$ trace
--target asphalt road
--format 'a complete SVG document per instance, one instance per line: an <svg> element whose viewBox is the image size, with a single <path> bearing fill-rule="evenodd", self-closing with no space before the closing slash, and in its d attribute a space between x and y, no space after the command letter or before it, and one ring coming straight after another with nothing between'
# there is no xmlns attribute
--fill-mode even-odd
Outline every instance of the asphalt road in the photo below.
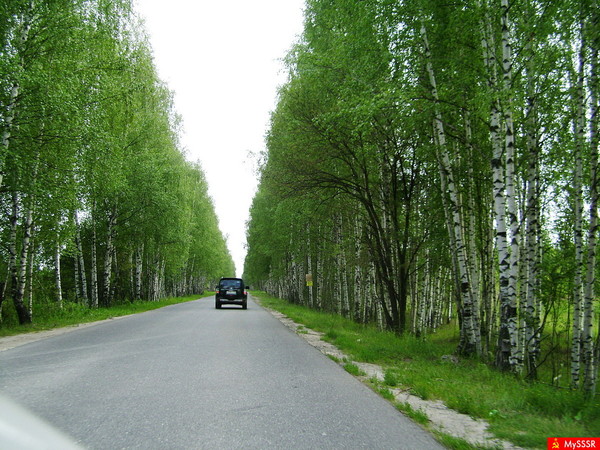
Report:
<svg viewBox="0 0 600 450"><path fill-rule="evenodd" d="M211 297L96 325L0 352L0 392L71 437L85 449L238 449L432 449L442 448L430 435L393 408L390 404L287 328L269 313L250 300L247 311L237 307L214 308L214 301Z"/></svg>

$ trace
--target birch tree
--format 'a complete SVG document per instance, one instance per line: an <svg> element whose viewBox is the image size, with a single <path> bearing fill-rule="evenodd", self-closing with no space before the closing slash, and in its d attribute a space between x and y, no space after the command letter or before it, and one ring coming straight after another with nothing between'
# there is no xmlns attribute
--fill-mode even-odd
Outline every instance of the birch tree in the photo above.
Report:
<svg viewBox="0 0 600 450"><path fill-rule="evenodd" d="M599 86L598 79L598 53L600 45L600 33L597 28L600 23L600 14L597 10L591 12L588 24L590 48L590 76L589 80L590 102L590 120L589 124L590 146L590 188L589 225L587 239L587 250L586 273L583 304L583 325L581 338L582 342L583 361L585 362L585 374L583 388L588 397L593 397L596 389L598 359L598 350L594 348L594 341L592 329L594 320L595 286L596 276L596 254L598 227L598 204L600 192L598 173L598 163L600 138L598 134L598 92Z"/></svg>
<svg viewBox="0 0 600 450"><path fill-rule="evenodd" d="M177 118L174 112L171 94L157 78L147 43L127 1L62 0L58 1L16 1L2 7L7 19L0 24L2 74L12 74L0 80L0 125L3 139L0 167L3 177L0 205L7 213L0 223L2 266L9 282L2 285L2 301L7 293L13 298L20 322L29 322L33 308L47 304L42 296L51 291L65 302L75 298L96 307L144 293L160 294L201 290L208 280L233 271L231 258L221 235L200 167L186 162L179 147ZM135 238L139 261L156 257L156 266L138 264L135 284L122 274L132 266L127 260L133 252L131 237L142 222L147 233ZM53 284L36 292L33 278L51 269ZM30 237L36 229L35 255ZM139 161L148 161L142 171Z"/></svg>
<svg viewBox="0 0 600 450"><path fill-rule="evenodd" d="M435 104L434 109L434 119L435 141L437 145L440 175L442 182L442 188L447 197L449 212L448 216L452 221L448 227L451 233L451 237L456 253L456 268L460 282L460 295L463 325L466 339L459 351L464 354L470 354L481 355L481 340L478 316L477 300L474 296L469 275L467 250L463 238L464 227L459 204L457 188L455 184L447 148L445 131L441 114L438 104L439 100L436 78L431 61L431 53L425 24L422 19L420 32L422 37L425 50L426 66L432 97Z"/></svg>

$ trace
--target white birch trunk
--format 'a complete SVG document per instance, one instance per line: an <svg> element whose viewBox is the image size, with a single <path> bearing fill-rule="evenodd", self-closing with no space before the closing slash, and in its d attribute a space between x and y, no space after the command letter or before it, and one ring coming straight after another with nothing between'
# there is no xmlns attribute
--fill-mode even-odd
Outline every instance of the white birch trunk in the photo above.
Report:
<svg viewBox="0 0 600 450"><path fill-rule="evenodd" d="M316 271L317 271L316 276L317 289L316 290L316 307L320 310L322 309L323 299L323 287L324 283L323 268L323 261L324 257L322 249L318 249L320 250L317 260Z"/></svg>
<svg viewBox="0 0 600 450"><path fill-rule="evenodd" d="M76 302L80 303L84 303L81 294L82 288L81 290L81 285L80 278L81 280L80 272L80 268L79 255L75 254L74 261L74 278L75 294L75 298ZM77 250L77 244L75 241L75 247Z"/></svg>
<svg viewBox="0 0 600 450"><path fill-rule="evenodd" d="M298 294L298 302L303 305L307 305L304 293L305 293L306 281L305 274L307 273L303 259L304 255L303 254L301 262L295 264L296 268L294 275L295 275L291 283L287 282L288 285L296 285ZM292 259L292 264L294 264L295 256L294 254L291 259ZM287 298L288 294L284 294L283 298Z"/></svg>
<svg viewBox="0 0 600 450"><path fill-rule="evenodd" d="M77 267L79 268L78 280L80 280L81 284L80 296L81 300L84 304L88 304L88 294L87 277L85 269L85 259L84 259L79 221L77 215L77 211L73 212L75 227L75 236L76 254L76 258L78 261Z"/></svg>
<svg viewBox="0 0 600 450"><path fill-rule="evenodd" d="M476 314L480 314L481 309L479 300L481 297L481 283L480 266L477 251L476 236L477 238L476 227L476 220L475 213L476 207L475 200L475 196L472 192L468 197L468 233L465 238L469 251L469 264L471 287L473 294L473 307ZM471 157L474 157L474 150L472 146L472 129L470 115L467 111L465 114L465 131L467 144ZM469 179L472 183L476 179L473 170L473 164L468 164L469 175Z"/></svg>
<svg viewBox="0 0 600 450"><path fill-rule="evenodd" d="M350 311L351 313L349 298L349 288L347 282L347 264L345 250L342 246L340 258L340 266L341 270L340 275L340 284L342 300L342 312L344 317L350 318Z"/></svg>
<svg viewBox="0 0 600 450"><path fill-rule="evenodd" d="M142 243L136 248L135 267L135 275L134 273L135 281L135 288L134 295L136 301L142 298L142 284L143 262L143 249L144 247Z"/></svg>
<svg viewBox="0 0 600 450"><path fill-rule="evenodd" d="M107 227L106 242L106 248L103 271L103 291L102 300L105 306L110 306L111 300L112 265L114 249L114 229L116 222L116 214L114 211L109 214Z"/></svg>
<svg viewBox="0 0 600 450"><path fill-rule="evenodd" d="M14 298L14 291L17 285L17 229L20 211L19 210L19 204L20 200L17 192L13 191L11 195L11 214L9 218L9 249L8 247L9 255L8 276L11 282L11 294ZM6 282L5 289L7 284Z"/></svg>
<svg viewBox="0 0 600 450"><path fill-rule="evenodd" d="M165 281L165 277L166 261L164 257L163 258L160 263L159 279L158 294L158 299L156 300L161 300L161 299L166 297Z"/></svg>
<svg viewBox="0 0 600 450"><path fill-rule="evenodd" d="M19 319L20 324L31 323L31 310L24 305L25 290L27 281L27 269L29 258L30 247L33 225L33 211L35 203L34 195L39 165L39 150L35 156L32 170L31 183L31 193L27 199L29 204L28 204L23 225L23 232L20 257L16 261L13 279L13 300ZM13 200L18 202L18 196L13 194Z"/></svg>
<svg viewBox="0 0 600 450"><path fill-rule="evenodd" d="M113 242L111 256L112 274L119 274L118 265L118 260L116 254L116 247L114 243L114 237ZM115 298L115 294L117 283L112 281L111 282L111 286L110 291L109 300L108 304L111 305L114 298ZM164 274L162 279L164 283Z"/></svg>
<svg viewBox="0 0 600 450"><path fill-rule="evenodd" d="M598 107L598 77L597 73L598 49L593 47L591 57L590 98L591 107L590 116L590 141L591 145L590 160L591 183L590 188L590 213L587 252L587 271L584 292L583 325L582 335L583 355L585 364L584 391L588 398L592 398L595 394L596 384L595 356L593 334L594 311L596 271L596 254L598 227L599 186L598 171L598 154L599 150L598 121L597 111Z"/></svg>
<svg viewBox="0 0 600 450"><path fill-rule="evenodd" d="M96 212L96 203L94 199L92 207L92 232L91 255L91 300L90 307L96 309L98 308L99 304L98 280L97 249L96 250L97 244L96 222L95 218Z"/></svg>
<svg viewBox="0 0 600 450"><path fill-rule="evenodd" d="M14 121L16 114L16 108L20 92L20 84L17 78L12 85L8 102L6 106L4 117L4 130L2 134L2 152L0 156L0 188L3 183L5 159L10 147L10 142L12 133L14 126ZM22 23L17 44L17 50L20 54L19 61L19 69L22 73L24 69L25 63L23 56L30 32L32 24L34 20L34 12L35 2L31 0L28 6L28 12L22 19Z"/></svg>
<svg viewBox="0 0 600 450"><path fill-rule="evenodd" d="M514 128L510 103L510 93L512 73L512 53L509 36L508 5L507 0L502 0L502 49L503 85L504 97L509 101L504 110L504 145L502 141L502 130L496 55L496 47L492 25L487 9L483 14L483 21L481 25L483 57L488 73L488 85L491 96L490 123L490 135L493 153L491 162L493 182L494 216L496 229L495 238L499 269L499 292L501 313L496 360L496 366L503 370L515 370L518 354L517 323L516 307L518 268L518 240L519 228L514 183L514 157L515 153L514 136ZM507 215L511 233L510 250L509 245L506 218ZM490 317L487 322L492 323Z"/></svg>
<svg viewBox="0 0 600 450"><path fill-rule="evenodd" d="M362 268L360 262L360 245L361 229L359 216L357 214L354 224L354 252L355 262L353 274L354 286L354 302L356 306L356 319L361 323L366 323L365 310L365 302L363 290L363 285L364 281L362 275Z"/></svg>
<svg viewBox="0 0 600 450"><path fill-rule="evenodd" d="M508 278L509 256L505 215L506 214L504 160L504 151L501 134L502 130L499 94L497 61L496 54L496 43L487 3L478 1L477 5L482 11L482 20L480 27L483 59L487 72L489 93L491 97L490 106L490 120L489 125L492 150L491 168L492 172L493 221L495 222L495 231L493 239L495 243L499 268L499 297L501 305L507 303L509 282ZM510 353L510 340L500 337L498 346L496 362L499 366L499 360L508 360L506 356L498 357ZM495 309L491 299L486 310L486 320L489 330L487 340L491 340L494 320L493 316ZM491 273L495 272L496 268L492 267Z"/></svg>
<svg viewBox="0 0 600 450"><path fill-rule="evenodd" d="M26 276L30 247L33 217L33 205L29 205L27 209L25 219L23 225L23 233L20 257L18 258L16 270L16 285L13 291L13 299L19 318L20 324L31 323L31 313L30 309L25 307L24 301L25 290L27 278Z"/></svg>
<svg viewBox="0 0 600 450"><path fill-rule="evenodd" d="M582 157L585 138L585 105L584 82L585 60L585 43L583 37L583 25L581 25L581 45L579 53L579 63L576 86L576 110L574 126L575 143L574 156L573 193L574 233L575 257L575 267L573 301L573 320L571 354L571 388L579 388L581 357L581 334L583 319L582 315L583 307L583 281L584 259L583 236L583 190L582 186L583 170L583 164Z"/></svg>
<svg viewBox="0 0 600 450"><path fill-rule="evenodd" d="M30 246L28 267L27 280L27 290L26 288L28 299L28 308L30 316L33 321L33 284L34 264L35 248L33 238L34 233L34 229L32 227L32 234Z"/></svg>
<svg viewBox="0 0 600 450"><path fill-rule="evenodd" d="M315 295L314 278L311 284L308 288L309 288L309 303L311 306L311 308L316 308ZM314 274L312 267L313 261L312 263L312 259L310 260L308 264L309 268L311 274Z"/></svg>
<svg viewBox="0 0 600 450"><path fill-rule="evenodd" d="M311 246L310 231L310 224L307 229L307 273L313 275L313 266ZM314 281L312 281L308 287L308 304L310 308L314 308L315 304L314 303Z"/></svg>
<svg viewBox="0 0 600 450"><path fill-rule="evenodd" d="M160 256L154 255L152 262L152 271L151 276L149 282L150 282L149 287L149 300L155 302L159 300L160 276Z"/></svg>
<svg viewBox="0 0 600 450"><path fill-rule="evenodd" d="M501 0L502 22L503 87L505 104L503 106L503 112L505 127L506 181L506 209L510 234L510 255L509 260L507 297L501 306L503 313L501 317L501 325L506 327L510 343L509 368L515 372L521 372L523 364L523 355L519 352L518 339L517 294L519 255L519 239L520 227L515 188L515 142L513 116L511 100L512 80L512 49L509 25L509 0Z"/></svg>
<svg viewBox="0 0 600 450"><path fill-rule="evenodd" d="M467 251L462 235L463 225L461 216L457 189L453 178L450 161L446 144L446 138L441 114L439 107L439 100L435 76L431 61L431 53L424 23L421 25L421 35L424 43L426 56L426 67L429 77L431 91L435 104L435 110L434 125L440 165L440 175L446 182L452 218L452 229L457 252L458 271L460 279L460 292L463 317L463 325L465 329L466 344L467 348L463 349L463 353L481 355L481 343L478 319L478 311L474 311L473 294L470 286Z"/></svg>
<svg viewBox="0 0 600 450"><path fill-rule="evenodd" d="M471 193L468 204L468 232L464 237L468 250L468 256L472 297L472 306L474 313L477 317L477 326L481 329L481 307L480 303L481 293L481 278L479 258L478 256L476 239L477 235L476 230L476 221L475 212L476 208L475 201L475 196ZM472 147L472 132L470 116L467 111L465 119L466 140L470 153L473 157L474 150ZM473 172L473 165L469 163L469 180L475 180L475 176ZM480 331L478 331L479 346L482 350Z"/></svg>
<svg viewBox="0 0 600 450"><path fill-rule="evenodd" d="M57 303L60 309L64 308L63 307L62 284L61 281L61 266L60 262L61 256L61 246L57 238L57 241L55 247L54 259L55 267L55 277L56 299Z"/></svg>
<svg viewBox="0 0 600 450"><path fill-rule="evenodd" d="M130 291L129 295L131 300L135 300L135 275L134 254L134 250L128 251L129 280ZM184 271L183 276L185 279L186 275Z"/></svg>
<svg viewBox="0 0 600 450"><path fill-rule="evenodd" d="M2 325L3 321L3 314L2 316L4 301L6 297L6 289L8 282L10 278L10 271L6 276L4 280L5 281L0 282L0 325Z"/></svg>
<svg viewBox="0 0 600 450"><path fill-rule="evenodd" d="M537 379L537 362L540 351L538 330L539 324L540 304L538 296L539 279L538 274L539 260L538 262L540 233L539 218L540 213L539 198L539 142L537 134L537 108L534 77L533 52L529 47L531 57L527 72L528 95L527 118L527 145L529 162L527 176L527 190L526 195L527 199L526 218L526 267L524 304L525 306L521 312L524 323L523 337L526 362L527 377L531 379Z"/></svg>

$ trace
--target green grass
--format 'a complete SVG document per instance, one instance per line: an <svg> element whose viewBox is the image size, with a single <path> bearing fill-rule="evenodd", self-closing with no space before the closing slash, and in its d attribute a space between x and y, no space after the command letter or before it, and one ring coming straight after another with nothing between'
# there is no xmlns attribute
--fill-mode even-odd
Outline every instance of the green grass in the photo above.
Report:
<svg viewBox="0 0 600 450"><path fill-rule="evenodd" d="M397 377L393 371L387 370L385 371L384 380L385 384L391 387L395 387L398 386L399 382Z"/></svg>
<svg viewBox="0 0 600 450"><path fill-rule="evenodd" d="M356 364L350 363L345 363L343 367L349 373L355 376L359 376L364 375L364 374Z"/></svg>
<svg viewBox="0 0 600 450"><path fill-rule="evenodd" d="M324 338L350 356L353 361L378 364L385 368L384 385L374 388L387 397L388 386L407 390L424 399L441 400L449 407L462 413L490 421L490 431L498 437L528 448L546 448L546 437L557 437L600 436L600 396L587 402L581 393L540 383L530 383L499 372L479 361L470 359L460 359L458 363L442 360L442 356L454 353L458 338L455 326L450 326L421 339L410 336L398 336L392 333L382 332L373 327L361 325L336 315L314 311L270 296L262 292L254 292L264 306L277 310L306 327L325 333ZM471 448L463 442L448 437L449 448Z"/></svg>
<svg viewBox="0 0 600 450"><path fill-rule="evenodd" d="M443 444L446 448L454 450L480 450L480 447L474 446L467 442L462 439L454 437L441 433L433 432L438 438L439 442Z"/></svg>
<svg viewBox="0 0 600 450"><path fill-rule="evenodd" d="M169 298L154 302L140 301L121 303L108 308L91 309L85 305L69 302L65 302L61 308L54 304L45 305L34 309L33 323L29 325L18 325L13 317L8 316L0 326L0 337L32 332L41 331L108 319L125 315L134 314L156 309L175 304L200 299L200 295L184 297ZM37 309L44 313L36 314Z"/></svg>
<svg viewBox="0 0 600 450"><path fill-rule="evenodd" d="M414 420L414 421L423 425L427 425L429 423L429 419L425 413L420 410L415 410L409 403L404 403L396 402L396 408Z"/></svg>

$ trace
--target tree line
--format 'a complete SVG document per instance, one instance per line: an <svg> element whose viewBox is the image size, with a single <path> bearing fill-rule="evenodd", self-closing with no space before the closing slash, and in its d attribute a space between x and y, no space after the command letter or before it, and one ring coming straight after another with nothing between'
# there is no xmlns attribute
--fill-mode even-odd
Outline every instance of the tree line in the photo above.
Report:
<svg viewBox="0 0 600 450"><path fill-rule="evenodd" d="M2 135L0 162L0 318L15 318L23 325L48 308L61 308L64 302L77 302L95 308L126 300L156 300L165 296L199 293L217 277L233 271L233 263L220 230L200 164L188 162L179 142L180 121L173 108L172 94L157 76L148 40L129 0L11 0L0 5L0 131Z"/></svg>
<svg viewBox="0 0 600 450"><path fill-rule="evenodd" d="M251 207L245 275L249 281L295 302L338 313L361 322L375 322L385 329L422 336L453 320L461 331L457 353L487 361L502 370L535 380L542 365L552 365L552 382L595 393L600 347L597 329L596 260L598 217L598 89L599 9L588 0L468 0L457 2L426 0L307 0L304 33L286 58L289 75L272 116L258 191ZM566 347L570 360L565 362L558 349Z"/></svg>

